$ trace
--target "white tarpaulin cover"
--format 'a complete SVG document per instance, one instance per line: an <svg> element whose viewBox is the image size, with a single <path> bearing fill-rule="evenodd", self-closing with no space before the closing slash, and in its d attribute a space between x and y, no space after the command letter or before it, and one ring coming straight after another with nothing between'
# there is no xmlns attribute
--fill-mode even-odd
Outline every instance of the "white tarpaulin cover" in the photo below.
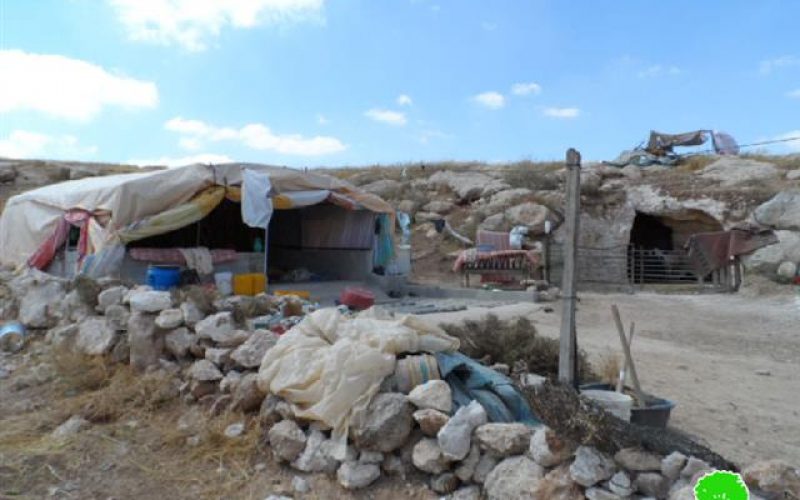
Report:
<svg viewBox="0 0 800 500"><path fill-rule="evenodd" d="M447 335L441 328L432 326L413 316L406 316L396 319L379 315L373 308L353 318L346 317L334 308L319 310L305 317L303 321L282 336L274 347L266 353L260 366L258 384L263 391L278 395L294 405L296 417L323 422L333 430L332 437L337 443L338 452L343 455L349 426L358 426L372 397L378 392L383 379L395 371L396 355L404 353L452 351L458 349L460 341Z"/></svg>
<svg viewBox="0 0 800 500"><path fill-rule="evenodd" d="M243 222L251 227L267 229L273 210L272 202L270 196L271 186L269 174L252 170L253 169L245 169L243 173L243 178L241 208Z"/></svg>

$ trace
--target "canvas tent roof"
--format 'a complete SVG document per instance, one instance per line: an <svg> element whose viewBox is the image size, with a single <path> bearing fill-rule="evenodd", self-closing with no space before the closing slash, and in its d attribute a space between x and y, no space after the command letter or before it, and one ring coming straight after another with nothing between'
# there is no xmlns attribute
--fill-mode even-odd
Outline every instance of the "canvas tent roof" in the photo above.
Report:
<svg viewBox="0 0 800 500"><path fill-rule="evenodd" d="M241 186L244 170L251 170L268 175L274 195L305 191L329 191L350 199L365 209L381 213L394 213L393 208L379 197L363 192L346 182L330 176L262 165L237 163L220 165L195 165L156 171L88 178L51 185L23 193L9 199L0 218L0 264L21 265L52 235L67 211L78 209L93 213L104 212L109 215L105 228L115 231L188 202L205 189L215 186Z"/></svg>

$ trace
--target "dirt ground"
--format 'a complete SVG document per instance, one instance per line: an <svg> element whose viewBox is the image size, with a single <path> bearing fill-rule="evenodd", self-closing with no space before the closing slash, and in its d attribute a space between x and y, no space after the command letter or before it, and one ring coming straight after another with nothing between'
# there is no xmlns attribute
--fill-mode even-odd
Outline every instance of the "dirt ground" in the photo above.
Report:
<svg viewBox="0 0 800 500"><path fill-rule="evenodd" d="M788 294L756 297L741 294L671 295L650 293L624 294L582 293L577 314L579 347L588 353L591 361L600 363L604 357L620 355L620 344L610 311L610 304L617 304L627 328L630 321L637 323L632 351L641 383L645 391L676 402L670 424L699 438L712 448L741 465L760 459L782 459L793 465L800 464L800 408L798 384L800 380L800 297ZM560 322L560 303L548 304L521 304L426 316L430 322L450 322L479 317L490 311L502 318L526 316L534 322L539 333L558 338ZM546 307L552 308L554 312L545 312Z"/></svg>

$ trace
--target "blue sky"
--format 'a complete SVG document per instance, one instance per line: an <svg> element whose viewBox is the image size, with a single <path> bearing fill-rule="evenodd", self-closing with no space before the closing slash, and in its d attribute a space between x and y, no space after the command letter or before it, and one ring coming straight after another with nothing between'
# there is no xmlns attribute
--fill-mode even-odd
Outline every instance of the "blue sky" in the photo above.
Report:
<svg viewBox="0 0 800 500"><path fill-rule="evenodd" d="M795 34L800 4L794 1L658 2L653 1L393 0L0 0L0 156L178 164L190 161L248 161L295 166L331 166L439 160L514 161L560 159L568 147L577 147L588 159L607 159L645 139L651 128L667 132L707 128L727 131L743 143L800 134L800 38ZM800 141L774 147L773 152L800 151Z"/></svg>

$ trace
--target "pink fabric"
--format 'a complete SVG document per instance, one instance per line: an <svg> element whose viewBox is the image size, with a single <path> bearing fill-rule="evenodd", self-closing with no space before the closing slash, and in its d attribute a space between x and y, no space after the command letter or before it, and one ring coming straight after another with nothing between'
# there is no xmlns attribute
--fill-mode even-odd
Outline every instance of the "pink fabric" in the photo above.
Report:
<svg viewBox="0 0 800 500"><path fill-rule="evenodd" d="M72 225L82 228L78 244L79 262L84 258L88 250L88 221L93 216L89 212L82 210L70 210L64 214L63 218L59 222L51 236L46 239L28 260L27 264L31 267L41 270L45 270L49 266L58 250L66 243L69 234L69 230Z"/></svg>
<svg viewBox="0 0 800 500"><path fill-rule="evenodd" d="M170 248L132 248L128 251L130 256L133 260L166 264L174 264L185 265L186 261L182 254L178 249ZM223 249L214 249L210 251L212 258L212 262L215 264L234 261L237 259L238 255L235 250Z"/></svg>

